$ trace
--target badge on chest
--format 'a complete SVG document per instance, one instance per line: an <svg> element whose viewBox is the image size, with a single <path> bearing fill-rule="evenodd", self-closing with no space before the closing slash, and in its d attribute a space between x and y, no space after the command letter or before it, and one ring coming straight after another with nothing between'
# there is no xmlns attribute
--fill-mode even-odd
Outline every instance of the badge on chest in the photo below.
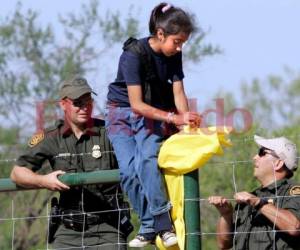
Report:
<svg viewBox="0 0 300 250"><path fill-rule="evenodd" d="M96 159L101 157L102 156L101 153L100 146L98 145L94 145L92 149L92 157L96 158Z"/></svg>

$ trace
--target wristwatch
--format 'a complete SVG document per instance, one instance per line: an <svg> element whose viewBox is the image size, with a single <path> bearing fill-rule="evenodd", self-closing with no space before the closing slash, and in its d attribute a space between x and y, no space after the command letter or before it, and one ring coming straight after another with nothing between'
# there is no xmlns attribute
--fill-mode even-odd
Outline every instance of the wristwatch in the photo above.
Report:
<svg viewBox="0 0 300 250"><path fill-rule="evenodd" d="M269 204L273 204L273 199L268 198L264 197L261 197L259 202L254 208L257 210L261 209L264 205Z"/></svg>

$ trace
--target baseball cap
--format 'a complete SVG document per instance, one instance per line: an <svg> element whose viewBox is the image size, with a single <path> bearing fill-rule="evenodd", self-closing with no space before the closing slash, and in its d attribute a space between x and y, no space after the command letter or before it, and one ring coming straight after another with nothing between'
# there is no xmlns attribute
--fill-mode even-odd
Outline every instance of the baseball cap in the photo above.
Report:
<svg viewBox="0 0 300 250"><path fill-rule="evenodd" d="M64 81L62 83L59 92L60 98L62 99L67 97L71 99L76 99L85 94L90 93L97 95L92 89L89 85L86 79L81 77L76 76L72 78Z"/></svg>
<svg viewBox="0 0 300 250"><path fill-rule="evenodd" d="M255 135L254 138L255 142L259 145L268 149L273 150L276 154L285 164L287 168L293 171L295 171L296 170L298 166L297 151L296 145L285 137L280 137L276 138L268 139Z"/></svg>

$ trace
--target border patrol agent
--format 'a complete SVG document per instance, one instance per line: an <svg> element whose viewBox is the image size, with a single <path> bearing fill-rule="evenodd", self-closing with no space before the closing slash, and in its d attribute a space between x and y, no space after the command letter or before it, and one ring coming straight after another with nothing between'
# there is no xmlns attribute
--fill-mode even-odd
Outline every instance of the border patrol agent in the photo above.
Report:
<svg viewBox="0 0 300 250"><path fill-rule="evenodd" d="M59 203L54 197L52 201L52 215L49 228L48 240L55 249L65 248L72 249L126 249L126 237L132 230L128 214L120 212L124 205L118 184L102 184L70 187L59 181L58 176L65 173L86 172L111 169L118 167L111 145L106 135L104 121L92 118L93 100L91 94L95 94L84 78L76 77L64 82L60 90L60 106L64 112L64 120L57 121L54 127L47 129L36 134L30 139L26 152L19 157L11 173L12 180L21 186L32 188L45 188L55 191L60 191ZM47 159L54 171L44 176L36 173ZM115 212L103 212L106 210L115 210Z"/></svg>
<svg viewBox="0 0 300 250"><path fill-rule="evenodd" d="M260 147L258 154L254 156L254 177L261 183L261 187L250 193L245 191L236 193L234 197L237 203L234 212L231 204L226 198L219 196L213 196L209 197L209 202L216 206L221 216L218 223L217 232L217 236L218 244L221 249L230 249L233 245L235 250L245 250L264 249L262 250L300 249L299 243L300 229L300 185L295 185L290 179L297 168L298 162L296 145L284 137L270 139L266 139L262 137L254 136L255 141Z"/></svg>

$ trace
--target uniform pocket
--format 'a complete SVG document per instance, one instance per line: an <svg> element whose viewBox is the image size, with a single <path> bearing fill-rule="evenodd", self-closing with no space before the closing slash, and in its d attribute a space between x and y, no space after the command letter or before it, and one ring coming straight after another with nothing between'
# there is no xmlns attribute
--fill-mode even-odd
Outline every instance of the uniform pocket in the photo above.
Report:
<svg viewBox="0 0 300 250"><path fill-rule="evenodd" d="M73 157L71 153L67 153L63 152L65 153L59 153L55 158L54 170L62 170L68 173L73 173L77 172L76 164L75 163L76 159Z"/></svg>

